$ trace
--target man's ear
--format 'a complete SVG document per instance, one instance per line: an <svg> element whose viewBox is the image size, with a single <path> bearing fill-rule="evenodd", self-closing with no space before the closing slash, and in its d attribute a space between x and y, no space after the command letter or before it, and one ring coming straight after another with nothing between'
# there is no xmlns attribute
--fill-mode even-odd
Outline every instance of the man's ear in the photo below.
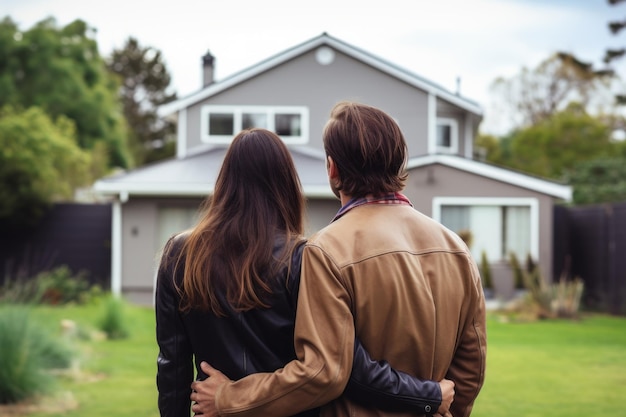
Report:
<svg viewBox="0 0 626 417"><path fill-rule="evenodd" d="M335 163L331 156L327 156L327 170L329 178L334 179L338 179L339 175L339 172Z"/></svg>

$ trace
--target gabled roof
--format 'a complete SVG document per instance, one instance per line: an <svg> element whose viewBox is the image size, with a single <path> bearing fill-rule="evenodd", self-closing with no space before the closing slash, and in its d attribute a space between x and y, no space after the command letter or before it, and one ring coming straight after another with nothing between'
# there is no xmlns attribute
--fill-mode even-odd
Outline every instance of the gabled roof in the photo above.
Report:
<svg viewBox="0 0 626 417"><path fill-rule="evenodd" d="M482 109L477 103L449 91L444 88L409 71L331 36L325 32L318 36L267 59L261 62L187 96L161 106L158 110L159 117L166 117L251 78L298 56L324 45L331 47L355 59L365 63L381 71L456 105L472 113L482 116Z"/></svg>
<svg viewBox="0 0 626 417"><path fill-rule="evenodd" d="M521 173L486 163L457 156L436 154L434 155L427 155L410 159L407 164L408 170L434 164L440 164L477 175L524 188L554 197L567 201L571 201L572 197L572 187L555 182Z"/></svg>
<svg viewBox="0 0 626 417"><path fill-rule="evenodd" d="M118 195L127 197L131 195L158 196L198 196L203 197L212 193L227 147L216 147L181 158L175 158L141 167L131 171L104 178L96 182L93 187L96 192L106 195ZM289 147L305 193L306 197L335 197L328 184L325 168L325 158L323 154L309 148L301 147Z"/></svg>

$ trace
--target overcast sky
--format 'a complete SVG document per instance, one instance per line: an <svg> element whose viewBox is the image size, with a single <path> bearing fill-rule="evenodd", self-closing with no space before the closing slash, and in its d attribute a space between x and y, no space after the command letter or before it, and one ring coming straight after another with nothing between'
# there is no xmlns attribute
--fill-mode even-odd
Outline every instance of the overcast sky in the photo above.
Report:
<svg viewBox="0 0 626 417"><path fill-rule="evenodd" d="M599 68L606 47L623 47L626 43L626 33L611 36L607 26L609 20L626 20L626 4L611 7L607 0L268 0L153 0L149 2L126 0L91 1L81 0L0 0L0 17L9 15L24 31L42 19L53 16L61 26L80 18L96 29L101 54L106 57L113 48L121 48L129 36L135 36L142 45L160 49L173 79L172 88L182 97L201 88L201 58L209 49L216 58L216 80L248 67L268 57L319 35L323 32L403 67L452 91L456 91L456 78L461 78L461 94L478 102L484 108L485 118L481 130L496 133L507 127L492 108L494 98L489 91L490 84L499 76L509 77L518 73L522 67L533 68L555 51L568 51Z"/></svg>

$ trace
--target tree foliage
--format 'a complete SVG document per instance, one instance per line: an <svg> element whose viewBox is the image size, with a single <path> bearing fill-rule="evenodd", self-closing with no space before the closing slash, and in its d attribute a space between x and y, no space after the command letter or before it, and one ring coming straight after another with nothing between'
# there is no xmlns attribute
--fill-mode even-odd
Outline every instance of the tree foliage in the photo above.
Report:
<svg viewBox="0 0 626 417"><path fill-rule="evenodd" d="M587 114L580 105L572 104L566 110L557 113L545 120L526 129L521 130L512 137L511 152L514 158L511 162L514 168L522 169L539 176L556 179L562 179L565 173L573 168L577 163L603 156L608 156L615 152L611 142L611 133L608 127L597 119Z"/></svg>
<svg viewBox="0 0 626 417"><path fill-rule="evenodd" d="M566 53L556 53L542 62L534 69L523 67L519 74L509 78L499 77L491 85L492 92L501 96L503 105L508 107L517 128L524 128L541 122L559 111L563 110L572 102L576 102L587 108L593 98L598 97L597 92L608 87L608 83L613 79L613 72L604 70L594 70L591 65L580 61L570 54Z"/></svg>
<svg viewBox="0 0 626 417"><path fill-rule="evenodd" d="M170 146L168 152L162 152L167 143L174 144L171 139L175 127L173 123L159 119L155 111L158 106L173 100L177 96L167 92L171 79L160 51L154 48L141 46L136 38L129 37L123 48L114 50L107 63L109 70L120 78L121 86L119 92L127 121L131 130L130 141L135 160L139 165L169 156L173 156L174 148Z"/></svg>
<svg viewBox="0 0 626 417"><path fill-rule="evenodd" d="M572 186L573 190L572 203L577 204L590 204L626 201L626 141L617 141L611 138L614 127L623 123L622 117L604 115L592 116L586 113L579 104L571 104L568 108L533 126L515 131L504 137L500 138L488 135L479 135L476 140L476 157L497 165L546 178L560 181Z"/></svg>
<svg viewBox="0 0 626 417"><path fill-rule="evenodd" d="M126 142L126 125L117 96L117 82L107 70L104 61L99 55L96 41L91 38L92 29L83 21L77 20L60 28L52 17L41 21L26 31L21 31L9 17L0 22L0 106L9 105L22 108L39 107L53 119L63 116L73 121L79 146L84 149L93 149L99 142L105 145L106 166L93 169L102 175L110 167L128 167L132 165Z"/></svg>
<svg viewBox="0 0 626 417"><path fill-rule="evenodd" d="M86 183L89 178L90 155L77 145L75 124L70 119L62 115L53 120L40 108L32 107L24 111L18 111L7 105L0 112L0 228L4 230L10 227L33 226L37 222L51 203L71 198L74 189Z"/></svg>
<svg viewBox="0 0 626 417"><path fill-rule="evenodd" d="M626 50L625 46L620 48L610 48L606 49L604 56L604 63L609 64L614 61L623 58L626 54ZM608 27L610 31L613 35L618 35L626 26L626 19L622 20L615 20L608 22ZM626 94L617 94L616 97L617 103L622 104L626 104ZM608 0L609 5L615 5L626 2L626 0Z"/></svg>
<svg viewBox="0 0 626 417"><path fill-rule="evenodd" d="M575 169L570 172L568 181L573 187L573 202L576 204L608 203L613 202L626 201L626 158L622 156L601 158L583 162L577 165Z"/></svg>

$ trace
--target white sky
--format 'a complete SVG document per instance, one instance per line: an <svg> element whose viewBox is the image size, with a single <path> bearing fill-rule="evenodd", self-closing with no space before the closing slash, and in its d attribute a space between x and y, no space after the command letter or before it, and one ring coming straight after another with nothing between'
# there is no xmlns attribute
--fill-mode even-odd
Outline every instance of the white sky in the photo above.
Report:
<svg viewBox="0 0 626 417"><path fill-rule="evenodd" d="M518 73L522 67L533 68L555 51L568 51L599 68L605 48L626 46L626 33L611 35L607 26L609 21L626 19L626 4L610 6L607 0L268 0L153 0L149 2L128 0L91 1L86 0L0 0L0 17L9 16L23 30L51 15L61 26L79 18L98 31L96 37L102 55L106 56L115 48L121 48L129 36L135 36L143 46L151 46L161 51L173 79L172 86L180 98L201 88L201 58L209 49L216 58L215 76L218 80L319 35L323 32L403 67L452 91L456 91L456 78L461 78L461 94L479 103L485 111L482 132L502 133L507 121L499 119L493 105L495 98L489 91L490 84L499 76L509 77Z"/></svg>

